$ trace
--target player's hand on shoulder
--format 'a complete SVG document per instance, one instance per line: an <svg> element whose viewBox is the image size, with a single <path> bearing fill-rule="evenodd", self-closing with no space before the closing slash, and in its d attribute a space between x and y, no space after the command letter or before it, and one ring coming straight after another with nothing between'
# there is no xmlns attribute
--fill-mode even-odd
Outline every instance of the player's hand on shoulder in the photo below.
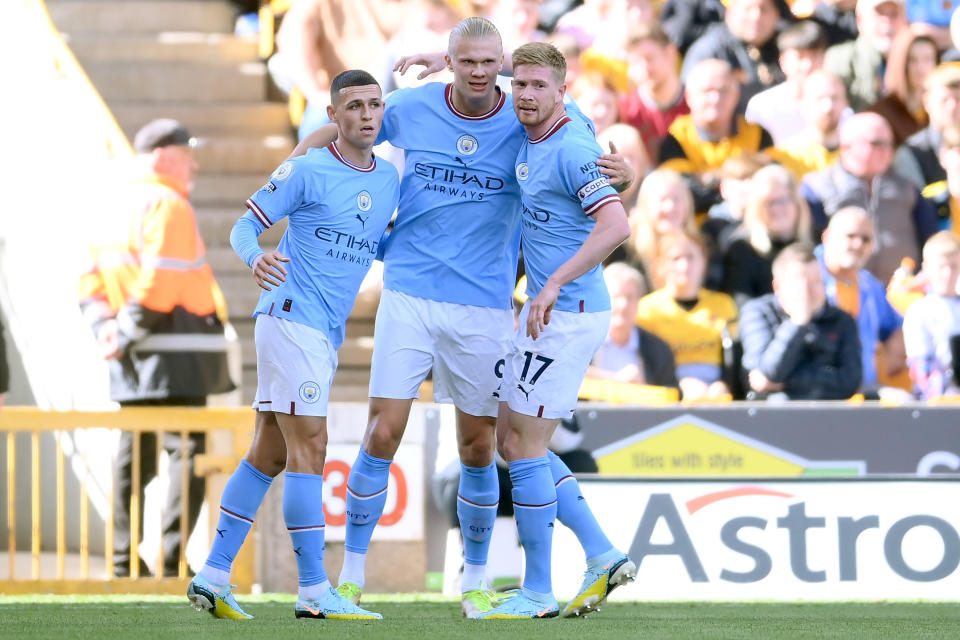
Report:
<svg viewBox="0 0 960 640"><path fill-rule="evenodd" d="M535 341L543 331L550 321L552 309L556 303L559 293L560 288L556 286L549 279L538 294L530 303L527 321L526 335L532 337Z"/></svg>
<svg viewBox="0 0 960 640"><path fill-rule="evenodd" d="M607 176L608 183L620 192L626 190L632 183L636 176L634 169L624 156L620 154L612 141L609 144L611 153L605 153L598 157L597 164L600 173Z"/></svg>
<svg viewBox="0 0 960 640"><path fill-rule="evenodd" d="M426 67L417 75L417 80L422 80L428 76L441 71L447 66L445 53L439 52L432 52L430 53L421 53L408 56L403 56L399 58L393 70L403 75L414 65Z"/></svg>
<svg viewBox="0 0 960 640"><path fill-rule="evenodd" d="M259 255L255 258L252 266L252 270L255 280L260 287L268 291L272 291L272 286L279 286L284 281L288 271L282 266L282 263L289 262L289 258L285 256L277 250L272 250Z"/></svg>

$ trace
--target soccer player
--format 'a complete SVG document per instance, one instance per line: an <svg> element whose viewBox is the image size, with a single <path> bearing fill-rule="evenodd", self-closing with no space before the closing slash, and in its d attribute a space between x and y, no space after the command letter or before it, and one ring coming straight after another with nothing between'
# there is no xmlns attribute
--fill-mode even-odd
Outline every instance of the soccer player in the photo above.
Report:
<svg viewBox="0 0 960 640"><path fill-rule="evenodd" d="M454 74L453 84L433 83L389 95L380 138L405 151L405 166L396 225L384 246L384 287L377 316L370 388L370 421L348 481L345 556L338 590L358 603L364 585L366 556L371 536L385 505L390 463L401 441L412 402L432 367L435 400L456 405L461 473L457 504L464 544L464 569L461 581L463 615L473 618L495 606L485 582L485 566L498 504L499 488L494 464L495 426L501 383L499 375L513 327L512 299L519 248L520 193L513 166L526 134L495 83L503 61L502 39L492 22L473 16L460 22L451 32L446 60ZM629 171L621 156L603 156L595 145L594 161L629 184ZM579 489L569 469L554 455L551 468L557 481L565 480L570 501L579 503ZM307 137L294 152L329 142L330 129L326 127ZM590 520L578 517L570 522L560 519L578 533L591 527Z"/></svg>
<svg viewBox="0 0 960 640"><path fill-rule="evenodd" d="M364 71L352 70L339 74L332 83L328 115L339 133L331 145L283 163L247 202L248 211L234 224L230 244L251 268L262 293L255 311L258 385L254 407L258 410L254 444L224 489L215 540L205 565L188 587L188 597L197 609L208 609L217 617L244 619L251 617L240 608L230 590L228 572L272 479L285 466L283 513L297 559L300 587L295 609L296 618L377 619L382 616L360 608L334 591L324 571L324 517L321 502L323 469L327 444L326 413L330 387L337 365L337 349L344 340L345 323L362 281L372 263L399 196L399 178L393 165L378 161L371 151L385 113L381 90L374 77ZM289 224L276 251L263 252L257 236L286 216Z"/></svg>
<svg viewBox="0 0 960 640"><path fill-rule="evenodd" d="M559 497L564 483L556 484L546 446L560 419L569 416L576 406L578 392L592 357L605 339L610 321L610 300L600 268L601 261L631 233L620 198L596 167L599 147L587 127L577 126L564 109L566 61L556 48L546 43L525 44L513 52L514 76L512 82L514 109L528 136L514 164L522 195L522 239L528 296L504 366L498 432L500 451L509 464L516 521L526 563L522 590L482 616L485 620L554 617L561 612L552 591L550 563L554 519L565 509L580 508L577 517L594 519L586 505L563 504ZM594 521L596 539L585 544L589 568L580 593L564 608L564 615L578 615L595 609L613 588L634 578L637 569L631 559L610 544Z"/></svg>

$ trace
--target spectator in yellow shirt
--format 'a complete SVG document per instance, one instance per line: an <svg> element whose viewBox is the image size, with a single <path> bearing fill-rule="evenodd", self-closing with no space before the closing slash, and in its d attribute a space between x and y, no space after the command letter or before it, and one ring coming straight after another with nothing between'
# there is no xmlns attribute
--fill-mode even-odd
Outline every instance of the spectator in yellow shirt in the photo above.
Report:
<svg viewBox="0 0 960 640"><path fill-rule="evenodd" d="M724 396L731 392L722 379L722 343L725 332L736 333L737 307L728 295L701 288L706 266L706 254L701 238L684 231L671 231L658 241L655 265L664 286L643 298L639 303L637 322L641 327L663 339L670 347L674 355L681 394L687 399Z"/></svg>

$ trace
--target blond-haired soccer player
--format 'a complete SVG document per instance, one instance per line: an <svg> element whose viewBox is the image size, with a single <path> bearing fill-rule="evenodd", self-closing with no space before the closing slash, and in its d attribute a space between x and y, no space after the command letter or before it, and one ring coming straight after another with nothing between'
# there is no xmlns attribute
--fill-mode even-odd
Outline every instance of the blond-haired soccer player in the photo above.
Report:
<svg viewBox="0 0 960 640"><path fill-rule="evenodd" d="M499 448L509 465L516 522L527 562L521 591L481 617L485 619L518 619L556 616L561 612L552 591L550 564L553 525L558 513L558 488L552 473L546 446L560 419L569 416L576 406L578 391L592 357L605 338L610 320L610 301L600 266L603 259L630 235L629 225L620 198L597 168L595 161L600 151L590 128L568 117L564 105L566 63L562 54L550 44L533 42L513 51L513 107L527 134L514 165L522 200L521 228L528 296L503 369L498 430ZM616 549L596 526L592 541L581 538L588 555L588 571L579 594L564 608L564 615L582 614L596 607L614 587L633 578L637 567L626 555Z"/></svg>

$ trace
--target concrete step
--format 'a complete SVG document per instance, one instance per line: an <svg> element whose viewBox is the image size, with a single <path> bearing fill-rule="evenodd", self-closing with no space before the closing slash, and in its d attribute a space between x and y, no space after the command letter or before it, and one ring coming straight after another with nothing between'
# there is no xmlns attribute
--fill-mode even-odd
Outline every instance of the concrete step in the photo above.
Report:
<svg viewBox="0 0 960 640"><path fill-rule="evenodd" d="M195 103L161 103L112 100L109 106L121 127L131 138L144 123L156 118L169 117L180 121L197 136L206 136L223 133L249 135L289 135L291 150L294 144L286 105L281 103L223 102Z"/></svg>
<svg viewBox="0 0 960 640"><path fill-rule="evenodd" d="M194 189L191 195L191 201L195 207L213 207L226 208L239 207L242 213L245 200L267 182L268 174L261 173L225 174L203 173L201 167L201 173L197 176Z"/></svg>
<svg viewBox="0 0 960 640"><path fill-rule="evenodd" d="M224 247L229 245L229 235L234 224L244 211L242 206L230 208L206 207L195 207L195 211L198 227L209 251L216 247Z"/></svg>
<svg viewBox="0 0 960 640"><path fill-rule="evenodd" d="M234 63L133 61L92 61L83 66L95 87L108 104L117 101L142 101L201 103L231 101L261 102L265 99L267 82L265 66L258 62Z"/></svg>
<svg viewBox="0 0 960 640"><path fill-rule="evenodd" d="M54 23L61 32L87 32L146 33L165 31L183 31L232 33L237 12L227 0L47 0L47 7Z"/></svg>
<svg viewBox="0 0 960 640"><path fill-rule="evenodd" d="M196 157L198 164L203 170L222 174L247 173L260 173L264 183L277 167L285 161L294 146L290 137L281 135L265 136L234 136L212 135L205 138L206 143L197 150ZM198 130L194 135L203 136Z"/></svg>
<svg viewBox="0 0 960 640"><path fill-rule="evenodd" d="M223 62L254 62L258 60L258 44L256 38L235 36L231 34L199 32L162 32L154 34L123 33L108 37L104 33L81 32L73 34L64 34L68 45L81 64L118 60L131 61L135 60L176 62L200 60L215 60Z"/></svg>

